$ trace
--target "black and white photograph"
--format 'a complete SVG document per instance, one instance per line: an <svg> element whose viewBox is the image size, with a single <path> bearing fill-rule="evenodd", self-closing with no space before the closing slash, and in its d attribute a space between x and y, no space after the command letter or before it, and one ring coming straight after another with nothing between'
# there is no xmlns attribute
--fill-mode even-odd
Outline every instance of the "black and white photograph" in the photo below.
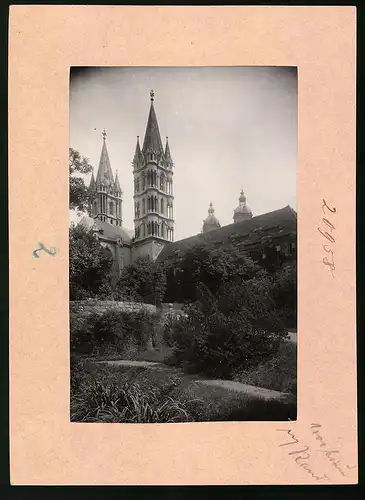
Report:
<svg viewBox="0 0 365 500"><path fill-rule="evenodd" d="M70 422L123 423L178 423L224 421L285 421L297 419L297 205L298 135L298 76L296 67L71 67L70 72L69 202Z"/></svg>

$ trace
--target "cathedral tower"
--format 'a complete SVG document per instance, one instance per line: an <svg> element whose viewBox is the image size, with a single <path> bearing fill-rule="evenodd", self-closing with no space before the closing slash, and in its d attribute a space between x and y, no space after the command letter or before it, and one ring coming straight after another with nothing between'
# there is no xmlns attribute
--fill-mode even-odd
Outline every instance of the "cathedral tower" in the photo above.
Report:
<svg viewBox="0 0 365 500"><path fill-rule="evenodd" d="M103 136L103 142L100 160L96 180L93 173L88 191L92 194L90 206L90 215L95 219L117 226L122 226L122 193L117 173L114 181L106 144L106 137L107 135L104 129Z"/></svg>
<svg viewBox="0 0 365 500"><path fill-rule="evenodd" d="M215 216L214 213L214 209L211 201L209 207L208 211L208 215L207 218L203 221L203 225L202 232L205 233L210 231L216 229L220 228L221 226L218 220Z"/></svg>
<svg viewBox="0 0 365 500"><path fill-rule="evenodd" d="M242 189L240 194L239 201L239 205L234 211L233 217L234 223L240 222L244 220L247 220L252 218L252 212L250 208L246 205L246 198Z"/></svg>
<svg viewBox="0 0 365 500"><path fill-rule="evenodd" d="M138 136L133 162L134 190L134 225L135 229L134 258L140 255L150 255L154 260L167 242L172 242L174 238L173 201L173 163L167 137L165 148L163 147L154 106L154 92L150 91L151 104L142 149L141 149Z"/></svg>

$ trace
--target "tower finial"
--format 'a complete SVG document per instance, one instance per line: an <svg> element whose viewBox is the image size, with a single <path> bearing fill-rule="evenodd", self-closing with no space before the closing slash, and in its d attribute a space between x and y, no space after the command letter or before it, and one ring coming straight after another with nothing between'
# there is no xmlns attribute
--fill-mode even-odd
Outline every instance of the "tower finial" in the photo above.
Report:
<svg viewBox="0 0 365 500"><path fill-rule="evenodd" d="M152 103L154 100L154 93L153 89L151 89L150 94L150 99Z"/></svg>
<svg viewBox="0 0 365 500"><path fill-rule="evenodd" d="M103 138L104 142L105 141L107 136L107 134L105 130L105 127L102 134Z"/></svg>

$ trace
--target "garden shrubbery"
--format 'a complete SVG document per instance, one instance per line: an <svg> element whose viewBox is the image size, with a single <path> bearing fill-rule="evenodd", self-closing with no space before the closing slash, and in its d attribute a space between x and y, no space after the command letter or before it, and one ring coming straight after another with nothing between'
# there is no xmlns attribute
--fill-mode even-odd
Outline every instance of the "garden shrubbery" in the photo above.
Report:
<svg viewBox="0 0 365 500"><path fill-rule="evenodd" d="M283 342L277 352L267 359L260 363L256 366L246 370L238 368L234 378L237 381L242 383L286 393L290 393L296 395L297 391L297 345L292 342Z"/></svg>
<svg viewBox="0 0 365 500"><path fill-rule="evenodd" d="M75 353L90 354L123 354L130 350L136 350L145 349L150 343L155 344L158 342L158 332L159 318L157 313L152 313L145 310L135 311L117 311L112 309L102 314L94 313L87 317L82 319L76 314L71 314L70 330L71 336L71 352Z"/></svg>
<svg viewBox="0 0 365 500"><path fill-rule="evenodd" d="M233 378L237 368L248 370L274 355L279 349L282 342L287 336L287 332L284 328L280 318L275 309L272 293L272 279L263 271L252 278L241 282L233 280L222 282L215 295L204 285L200 284L197 290L197 300L193 303L186 306L185 310L186 316L175 323L172 338L173 352L180 365L188 372L201 372L209 376L220 378Z"/></svg>

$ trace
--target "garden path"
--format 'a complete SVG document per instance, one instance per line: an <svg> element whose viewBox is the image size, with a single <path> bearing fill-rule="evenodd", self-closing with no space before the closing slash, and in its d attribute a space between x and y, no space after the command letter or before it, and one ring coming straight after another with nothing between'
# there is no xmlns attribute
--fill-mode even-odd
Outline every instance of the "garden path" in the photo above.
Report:
<svg viewBox="0 0 365 500"><path fill-rule="evenodd" d="M198 376L186 375L184 373L183 377L187 380L193 381L197 384L214 388L220 388L229 392L235 392L256 398L267 400L283 400L287 401L293 397L289 394L254 386L249 385L234 381L218 379L214 380ZM99 363L105 363L114 366L137 367L144 367L154 369L168 370L173 371L173 369L161 363L146 361L124 360L114 360L110 361L99 361Z"/></svg>

